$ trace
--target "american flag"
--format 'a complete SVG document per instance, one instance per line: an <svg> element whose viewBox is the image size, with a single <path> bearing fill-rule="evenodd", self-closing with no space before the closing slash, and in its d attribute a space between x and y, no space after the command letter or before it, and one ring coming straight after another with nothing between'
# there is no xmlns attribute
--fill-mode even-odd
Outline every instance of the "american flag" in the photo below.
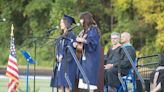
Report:
<svg viewBox="0 0 164 92"><path fill-rule="evenodd" d="M19 80L18 67L16 56L15 47L14 43L13 28L12 29L11 35L10 46L10 56L9 54L7 69L6 74L9 78L8 88L8 92L16 92L17 87L19 83Z"/></svg>

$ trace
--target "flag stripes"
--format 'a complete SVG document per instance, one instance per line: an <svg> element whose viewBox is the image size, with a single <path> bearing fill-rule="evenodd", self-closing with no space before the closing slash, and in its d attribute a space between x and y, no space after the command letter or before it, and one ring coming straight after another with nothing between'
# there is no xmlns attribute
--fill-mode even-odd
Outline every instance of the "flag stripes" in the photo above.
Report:
<svg viewBox="0 0 164 92"><path fill-rule="evenodd" d="M10 79L8 86L9 90L8 88L8 92L15 92L17 87L17 85L16 81Z"/></svg>
<svg viewBox="0 0 164 92"><path fill-rule="evenodd" d="M19 83L19 79L18 66L17 62L15 49L14 40L13 36L11 36L10 47L10 54L8 60L8 62L6 74L10 79L9 78L8 88L8 92L16 92L16 89Z"/></svg>

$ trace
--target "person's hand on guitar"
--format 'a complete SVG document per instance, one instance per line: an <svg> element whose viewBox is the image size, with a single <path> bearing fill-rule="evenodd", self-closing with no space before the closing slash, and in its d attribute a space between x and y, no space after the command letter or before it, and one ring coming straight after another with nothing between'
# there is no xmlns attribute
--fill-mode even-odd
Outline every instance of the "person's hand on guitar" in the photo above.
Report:
<svg viewBox="0 0 164 92"><path fill-rule="evenodd" d="M84 34L83 37L79 37L79 35L76 39L76 42L73 43L73 47L76 48L76 54L78 59L80 59L82 57L83 49L83 43L84 43L88 42L84 39L87 37L87 34Z"/></svg>
<svg viewBox="0 0 164 92"><path fill-rule="evenodd" d="M78 44L79 43L83 43L87 41L83 38L78 36L76 39L77 42L73 42L73 47L76 48Z"/></svg>
<svg viewBox="0 0 164 92"><path fill-rule="evenodd" d="M77 46L77 42L73 42L73 47L76 48Z"/></svg>
<svg viewBox="0 0 164 92"><path fill-rule="evenodd" d="M73 47L76 48L79 43L85 43L87 41L85 39L81 37L77 37L76 40L78 42L73 42Z"/></svg>
<svg viewBox="0 0 164 92"><path fill-rule="evenodd" d="M81 37L77 37L76 40L78 42L82 42L83 43L87 41L85 39Z"/></svg>

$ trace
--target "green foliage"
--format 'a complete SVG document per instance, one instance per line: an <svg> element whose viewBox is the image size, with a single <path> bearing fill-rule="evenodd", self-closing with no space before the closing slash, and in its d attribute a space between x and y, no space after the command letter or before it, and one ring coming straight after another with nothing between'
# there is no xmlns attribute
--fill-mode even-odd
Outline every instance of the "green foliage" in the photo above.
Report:
<svg viewBox="0 0 164 92"><path fill-rule="evenodd" d="M12 22L14 24L15 44L16 45L17 57L19 64L24 65L26 64L24 57L21 55L20 50L27 50L33 58L35 56L34 52L35 48L34 41L37 41L37 53L36 57L37 65L42 66L46 65L51 66L54 59L54 39L28 38L31 36L39 37L45 35L47 29L59 25L60 20L64 14L67 14L74 17L77 23L79 22L79 17L80 13L86 11L90 11L93 15L101 31L101 44L105 49L105 53L111 45L110 40L110 33L114 31L118 32L122 32L127 31L131 33L132 37L132 42L136 49L139 55L144 55L164 52L163 46L164 36L164 17L163 19L164 14L163 9L164 11L164 4L163 0L88 0L90 1L84 0L0 0L0 18L6 18L7 22L0 22L0 46L1 44L0 51L4 52L0 57L0 64L6 64L8 58L9 52L9 46L11 26ZM56 31L49 35L50 38L58 38L60 31ZM81 31L81 27L74 30L75 35Z"/></svg>
<svg viewBox="0 0 164 92"><path fill-rule="evenodd" d="M75 1L73 0L55 0L55 3L53 3L51 12L50 17L51 15L50 21L51 19L51 23L59 24L60 20L63 16L65 14L71 15L71 16L75 17L76 13L77 12L73 9L76 9Z"/></svg>
<svg viewBox="0 0 164 92"><path fill-rule="evenodd" d="M28 20L30 28L34 33L43 32L45 28L47 28L49 20L49 16L51 7L51 3L53 3L49 0L35 0L31 1L25 8L24 15L25 16L29 19Z"/></svg>
<svg viewBox="0 0 164 92"><path fill-rule="evenodd" d="M148 23L155 23L157 24L156 28L159 30L163 30L164 28L164 24L163 26L164 21L164 17L163 19L164 14L163 10L164 8L164 4L163 0L143 0L145 1L138 0L134 0L134 3L136 3L135 6L136 7L138 8L138 11L137 11L140 16L143 17L144 17L145 22Z"/></svg>
<svg viewBox="0 0 164 92"><path fill-rule="evenodd" d="M155 46L159 48L156 48L158 52L164 51L164 31L160 31L162 32L158 32L158 34L156 36Z"/></svg>

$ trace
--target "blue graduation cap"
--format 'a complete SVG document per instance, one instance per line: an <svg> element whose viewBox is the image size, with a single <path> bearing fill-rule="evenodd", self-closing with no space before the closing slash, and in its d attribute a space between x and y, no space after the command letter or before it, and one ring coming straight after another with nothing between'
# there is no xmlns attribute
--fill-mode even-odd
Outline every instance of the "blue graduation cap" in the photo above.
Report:
<svg viewBox="0 0 164 92"><path fill-rule="evenodd" d="M28 62L28 63L32 64L36 64L36 63L28 53L27 51L23 50L21 52L25 58Z"/></svg>
<svg viewBox="0 0 164 92"><path fill-rule="evenodd" d="M73 17L66 15L64 15L64 18L72 25L73 23L77 24L76 23Z"/></svg>

